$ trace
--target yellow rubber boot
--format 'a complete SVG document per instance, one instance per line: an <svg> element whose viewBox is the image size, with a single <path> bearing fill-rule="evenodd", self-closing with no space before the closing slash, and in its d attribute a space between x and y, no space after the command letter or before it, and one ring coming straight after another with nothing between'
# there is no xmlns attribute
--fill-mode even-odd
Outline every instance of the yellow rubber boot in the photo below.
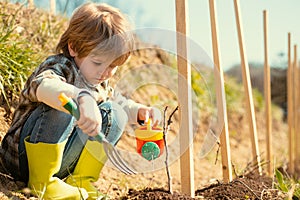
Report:
<svg viewBox="0 0 300 200"><path fill-rule="evenodd" d="M66 182L71 185L84 188L89 194L88 200L95 199L109 199L106 195L100 193L97 188L92 184L98 180L100 173L104 165L107 160L106 154L103 148L103 145L97 141L92 141L88 140L81 154L73 173L67 178Z"/></svg>
<svg viewBox="0 0 300 200"><path fill-rule="evenodd" d="M76 200L87 199L88 195L85 189L74 187L64 182L58 178L52 176L59 171L61 165L63 152L66 142L55 144L41 143L31 143L27 141L29 137L25 139L25 146L28 160L29 174L29 180L28 185L31 189L33 194L38 195L39 199L72 200Z"/></svg>

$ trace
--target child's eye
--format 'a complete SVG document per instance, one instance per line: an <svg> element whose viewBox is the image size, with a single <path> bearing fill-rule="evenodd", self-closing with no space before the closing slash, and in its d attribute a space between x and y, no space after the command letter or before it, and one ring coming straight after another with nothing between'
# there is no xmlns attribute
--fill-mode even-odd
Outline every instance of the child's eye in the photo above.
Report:
<svg viewBox="0 0 300 200"><path fill-rule="evenodd" d="M98 62L93 62L94 64L100 66L98 65L102 65L102 63Z"/></svg>

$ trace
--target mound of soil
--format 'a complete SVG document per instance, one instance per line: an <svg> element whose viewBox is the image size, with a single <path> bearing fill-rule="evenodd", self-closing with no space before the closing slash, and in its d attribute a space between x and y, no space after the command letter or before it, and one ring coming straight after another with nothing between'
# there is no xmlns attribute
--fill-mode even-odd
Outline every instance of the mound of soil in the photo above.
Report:
<svg viewBox="0 0 300 200"><path fill-rule="evenodd" d="M286 197L284 194L277 190L272 188L272 182L273 182L271 178L266 176L260 176L253 174L249 174L247 175L235 178L232 182L228 183L220 183L212 184L202 189L197 190L195 193L198 198L213 200L220 199L260 199L285 199Z"/></svg>
<svg viewBox="0 0 300 200"><path fill-rule="evenodd" d="M196 190L195 194L195 198L182 194L175 192L171 194L163 188L148 188L140 190L129 189L127 194L117 199L128 200L143 200L145 199L150 200L167 199L165 200L179 199L183 200L198 199L206 199L213 200L226 199L230 200L235 199L275 199L279 200L287 198L284 194L277 190L272 188L272 179L264 175L260 176L253 174L247 174L249 175L242 176L235 178L232 182L228 183L222 183L218 182L210 185L201 189Z"/></svg>
<svg viewBox="0 0 300 200"><path fill-rule="evenodd" d="M126 200L143 200L148 199L146 200L151 200L166 199L164 200L171 199L191 200L195 198L193 198L187 195L181 194L177 192L173 192L173 194L170 193L162 188L146 188L146 189L138 191L139 190L129 189L129 190L126 196L119 198L117 199Z"/></svg>

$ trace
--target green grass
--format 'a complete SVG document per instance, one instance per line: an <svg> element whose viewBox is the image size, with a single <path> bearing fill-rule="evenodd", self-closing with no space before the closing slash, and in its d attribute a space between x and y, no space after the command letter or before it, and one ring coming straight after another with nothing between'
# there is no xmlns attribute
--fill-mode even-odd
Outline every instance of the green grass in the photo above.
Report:
<svg viewBox="0 0 300 200"><path fill-rule="evenodd" d="M298 180L296 180L290 177L286 174L285 175L277 169L276 168L275 175L277 181L276 184L277 189L278 189L287 194L289 199L300 199L300 181Z"/></svg>
<svg viewBox="0 0 300 200"><path fill-rule="evenodd" d="M35 67L37 63L34 56L36 56L30 47L26 47L25 42L18 42L2 41L0 44L0 86L1 92L7 104L10 105L9 102L13 100L23 87L24 83L28 76L31 71L31 68L27 66L35 65Z"/></svg>
<svg viewBox="0 0 300 200"><path fill-rule="evenodd" d="M27 77L30 70L25 66L33 64L34 55L33 52L26 42L21 40L14 40L18 37L17 32L16 17L18 13L22 9L21 5L12 15L4 12L2 9L0 13L2 20L0 35L0 85L1 93L5 100L8 105L11 105L9 103L20 90L23 87L24 81Z"/></svg>
<svg viewBox="0 0 300 200"><path fill-rule="evenodd" d="M3 102L10 107L11 103L16 100L27 78L43 59L47 57L50 54L54 53L55 44L58 39L66 20L58 16L54 17L43 11L37 10L29 10L23 5L11 4L7 2L0 2L0 14L1 18L0 25L0 91Z"/></svg>

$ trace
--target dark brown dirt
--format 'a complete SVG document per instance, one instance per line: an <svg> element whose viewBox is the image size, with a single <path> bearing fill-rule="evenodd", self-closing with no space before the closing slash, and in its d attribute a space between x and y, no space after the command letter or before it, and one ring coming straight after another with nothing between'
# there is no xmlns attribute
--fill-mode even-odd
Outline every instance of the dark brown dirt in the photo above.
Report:
<svg viewBox="0 0 300 200"><path fill-rule="evenodd" d="M166 200L173 199L190 200L195 199L187 195L181 194L177 192L173 192L173 194L171 194L167 191L162 188L145 188L147 189L137 191L139 190L129 189L129 190L126 196L124 196L117 199L126 200Z"/></svg>
<svg viewBox="0 0 300 200"><path fill-rule="evenodd" d="M195 190L195 198L182 194L175 192L171 194L163 188L148 188L140 190L129 189L127 194L117 199L128 200L140 200L144 199L153 200L163 199L167 200L176 199L188 200L193 199L206 199L213 200L226 199L230 200L235 199L251 199L255 200L262 199L276 199L278 200L285 199L285 195L277 190L271 189L273 182L271 178L264 175L260 176L254 174L250 174L236 178L230 183L222 183L218 182L210 185L201 189Z"/></svg>
<svg viewBox="0 0 300 200"><path fill-rule="evenodd" d="M200 189L195 192L196 196L211 200L222 199L251 199L255 200L262 199L283 199L286 197L282 193L277 190L272 189L272 178L265 176L260 176L252 174L248 174L248 175L235 178L232 182L228 183L220 183L212 184L207 187Z"/></svg>

